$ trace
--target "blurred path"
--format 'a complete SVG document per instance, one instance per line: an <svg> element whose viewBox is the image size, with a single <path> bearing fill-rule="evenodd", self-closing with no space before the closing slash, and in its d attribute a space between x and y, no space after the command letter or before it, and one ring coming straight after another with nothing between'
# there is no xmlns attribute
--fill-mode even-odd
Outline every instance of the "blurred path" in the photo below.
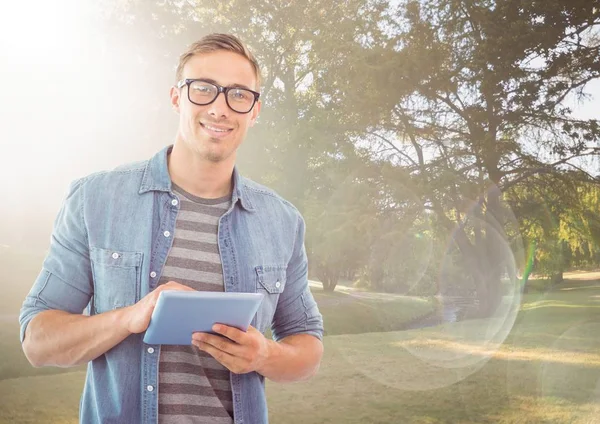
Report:
<svg viewBox="0 0 600 424"><path fill-rule="evenodd" d="M352 287L337 284L335 288L335 292L343 293L356 298L363 299L375 300L384 301L390 301L403 298L404 299L408 298L423 299L423 296L412 296L390 293L385 293L365 291ZM309 280L309 286L312 287L322 289L322 283L314 280Z"/></svg>
<svg viewBox="0 0 600 424"><path fill-rule="evenodd" d="M587 271L574 271L572 272L565 272L563 275L564 279L575 280L589 281L590 280L600 280L600 271L589 272Z"/></svg>

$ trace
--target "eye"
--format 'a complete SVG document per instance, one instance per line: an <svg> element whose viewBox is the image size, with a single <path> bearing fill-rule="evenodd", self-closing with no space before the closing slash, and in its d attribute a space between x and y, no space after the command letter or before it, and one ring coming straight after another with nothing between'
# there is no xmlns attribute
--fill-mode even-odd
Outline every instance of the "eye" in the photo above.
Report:
<svg viewBox="0 0 600 424"><path fill-rule="evenodd" d="M243 89L231 89L229 93L230 97L234 100L239 101L247 101L252 99L252 93L247 90Z"/></svg>
<svg viewBox="0 0 600 424"><path fill-rule="evenodd" d="M210 97L214 96L218 89L213 85L209 83L200 81L194 81L190 86L190 92L192 96L197 97Z"/></svg>

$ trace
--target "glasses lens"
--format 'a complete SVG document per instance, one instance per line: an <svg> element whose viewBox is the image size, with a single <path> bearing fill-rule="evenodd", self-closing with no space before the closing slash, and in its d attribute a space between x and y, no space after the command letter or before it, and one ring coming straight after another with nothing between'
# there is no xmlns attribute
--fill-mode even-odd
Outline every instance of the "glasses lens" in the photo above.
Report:
<svg viewBox="0 0 600 424"><path fill-rule="evenodd" d="M189 92L190 100L195 103L202 105L210 103L215 99L218 93L217 87L207 82L199 81L193 81L189 86Z"/></svg>
<svg viewBox="0 0 600 424"><path fill-rule="evenodd" d="M239 88L230 88L227 93L227 98L229 106L235 111L241 113L246 113L250 111L254 105L255 99L253 92L245 89Z"/></svg>

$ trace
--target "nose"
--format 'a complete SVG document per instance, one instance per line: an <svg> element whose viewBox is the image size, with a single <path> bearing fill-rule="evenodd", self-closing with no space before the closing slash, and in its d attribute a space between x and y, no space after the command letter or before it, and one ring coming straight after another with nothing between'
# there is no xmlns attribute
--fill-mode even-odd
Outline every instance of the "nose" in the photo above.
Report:
<svg viewBox="0 0 600 424"><path fill-rule="evenodd" d="M208 113L212 116L218 119L227 118L229 114L229 108L226 102L225 93L219 93L217 97L214 102L209 105Z"/></svg>

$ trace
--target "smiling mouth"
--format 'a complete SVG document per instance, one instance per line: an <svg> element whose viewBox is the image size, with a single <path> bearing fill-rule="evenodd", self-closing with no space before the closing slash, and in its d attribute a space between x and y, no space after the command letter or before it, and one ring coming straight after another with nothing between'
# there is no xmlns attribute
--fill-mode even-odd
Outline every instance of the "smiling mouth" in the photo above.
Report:
<svg viewBox="0 0 600 424"><path fill-rule="evenodd" d="M200 125L204 128L212 132L223 133L227 133L232 131L232 129L230 128L220 128L209 124L205 124L201 122Z"/></svg>

